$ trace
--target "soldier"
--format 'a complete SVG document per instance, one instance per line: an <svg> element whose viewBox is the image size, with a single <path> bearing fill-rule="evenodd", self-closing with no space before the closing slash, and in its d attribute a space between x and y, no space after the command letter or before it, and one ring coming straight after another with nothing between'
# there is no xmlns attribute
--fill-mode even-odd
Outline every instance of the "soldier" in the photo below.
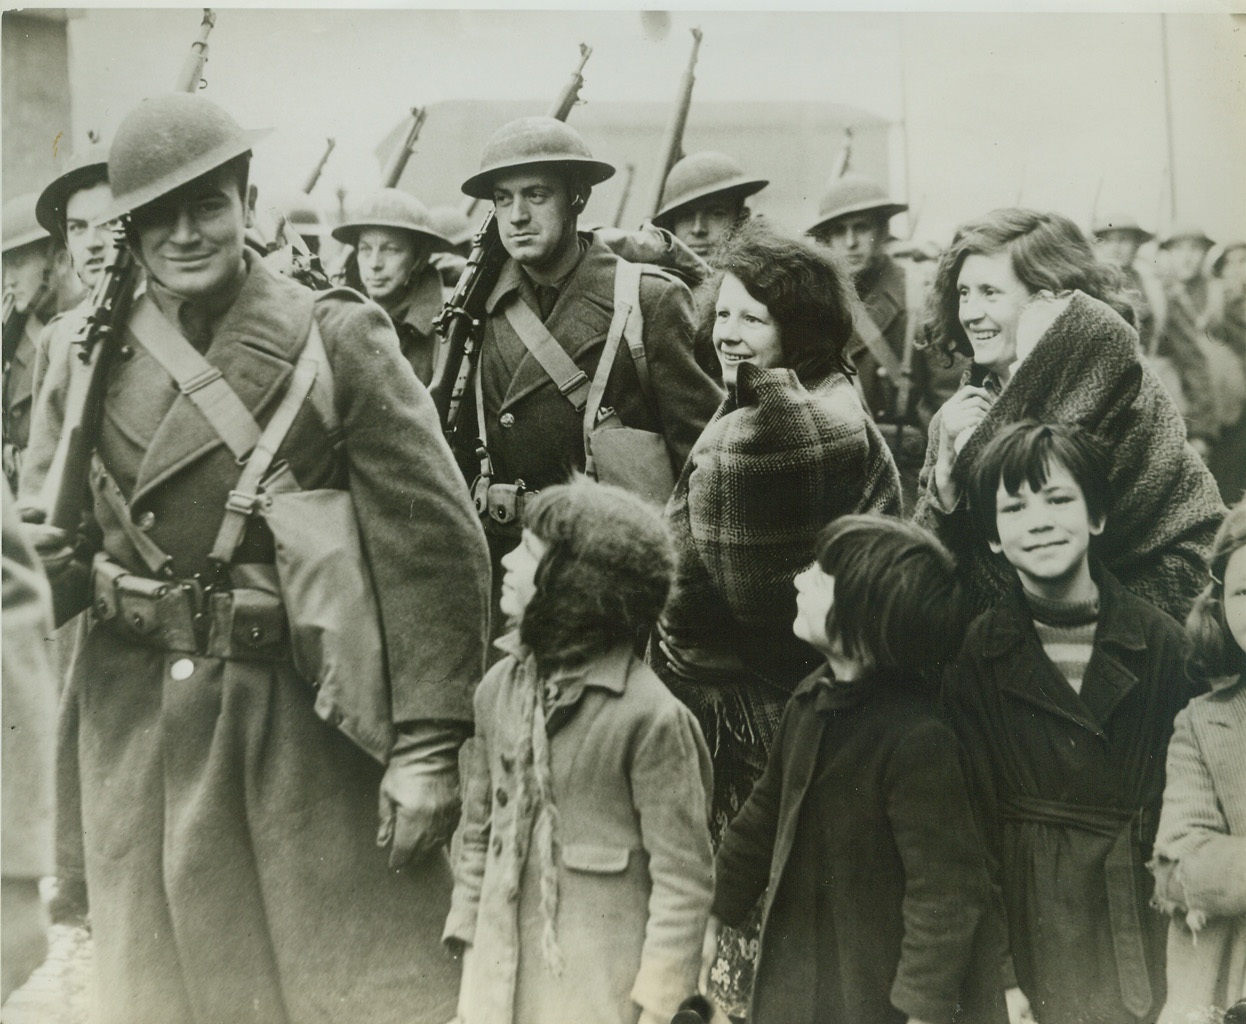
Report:
<svg viewBox="0 0 1246 1024"><path fill-rule="evenodd" d="M35 216L36 195L27 194L5 202L3 210L3 468L13 493L17 492L23 454L28 442L33 401L36 356L39 335L55 311L56 300L55 289L51 287L52 263L52 241Z"/></svg>
<svg viewBox="0 0 1246 1024"><path fill-rule="evenodd" d="M497 605L501 581L500 560L519 540L525 494L562 481L586 467L584 412L591 380L606 372L599 420L612 413L621 425L661 435L674 479L721 398L721 392L693 359L691 301L687 286L664 271L645 264L638 287L645 360L636 360L622 344L612 365L599 369L598 365L615 310L616 276L629 265L611 252L595 234L577 232L577 221L596 185L613 175L613 166L593 158L577 131L552 117L513 120L496 131L483 151L480 170L462 185L464 193L494 202L501 242L509 257L486 304L487 312L474 389L465 400L453 443L467 479L478 478L477 493L494 567L494 634L505 626Z"/></svg>
<svg viewBox="0 0 1246 1024"><path fill-rule="evenodd" d="M82 801L101 1024L165 1022L446 1021L456 1005L457 971L438 945L452 881L440 847L454 827L458 807L457 748L470 726L472 688L481 674L488 591L484 540L428 396L401 357L390 322L350 290L314 293L270 272L244 242L251 134L201 95L176 94L147 100L124 118L109 154L113 204L99 219L127 216L127 237L147 276L147 288L120 329L125 348L111 368L92 469L92 621L70 683L79 694ZM276 585L274 537L238 487L258 426L288 408L292 416L273 463L294 487L348 488L379 613L386 678L359 678L331 693L302 673L322 635L288 634L288 604ZM57 588L65 591L83 547L50 526L31 527ZM283 399L293 378L310 382L303 348L322 352L311 399L291 406ZM218 556L227 507L243 532L232 557ZM49 367L45 392L67 387L67 359ZM341 710L367 698L374 709L356 721ZM353 737L394 736L364 751Z"/></svg>
<svg viewBox="0 0 1246 1024"><path fill-rule="evenodd" d="M451 243L434 229L426 206L412 196L395 188L384 188L366 197L346 222L333 229L332 238L355 249L355 261L364 292L390 315L400 340L402 352L420 381L426 385L432 381L441 347L431 324L444 302L440 274L430 261L431 253L450 247Z"/></svg>
<svg viewBox="0 0 1246 1024"><path fill-rule="evenodd" d="M841 258L852 275L862 305L848 353L858 372L860 391L867 411L880 425L900 471L905 507L911 510L916 502L917 478L925 454L925 426L941 403L932 382L936 379L929 355L922 349L909 355L911 388L906 409L898 409L898 387L904 368L908 316L905 271L887 252L890 219L909 207L891 199L880 185L860 175L848 173L832 180L821 200L817 218L806 232Z"/></svg>
<svg viewBox="0 0 1246 1024"><path fill-rule="evenodd" d="M728 155L714 151L702 151L684 157L670 169L663 192L663 206L653 218L654 223L669 230L702 259L707 259L715 246L751 214L745 200L768 186L768 180L748 177L738 162Z"/></svg>
<svg viewBox="0 0 1246 1024"><path fill-rule="evenodd" d="M1141 273L1136 263L1136 257L1141 246L1154 238L1153 234L1143 229L1134 218L1126 214L1115 214L1098 219L1093 226L1093 237L1096 247L1096 254L1100 260L1118 268L1123 276L1125 290L1134 306L1140 343L1144 352L1151 354L1155 344L1155 327L1158 314L1162 315L1164 300L1159 284Z"/></svg>
<svg viewBox="0 0 1246 1024"><path fill-rule="evenodd" d="M1165 315L1156 352L1175 367L1181 393L1178 404L1185 416L1190 443L1205 460L1220 430L1212 372L1204 348L1209 296L1208 282L1202 271L1203 259L1214 243L1199 226L1179 223L1169 228L1158 244L1166 265L1164 284Z"/></svg>

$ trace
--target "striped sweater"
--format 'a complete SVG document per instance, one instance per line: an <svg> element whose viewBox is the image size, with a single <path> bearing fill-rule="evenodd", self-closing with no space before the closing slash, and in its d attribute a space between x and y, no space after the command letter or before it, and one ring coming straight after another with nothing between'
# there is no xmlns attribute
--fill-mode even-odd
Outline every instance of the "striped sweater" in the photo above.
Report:
<svg viewBox="0 0 1246 1024"><path fill-rule="evenodd" d="M1092 599L1080 602L1048 600L1025 591L1025 595L1035 628L1045 653L1074 690L1080 694L1084 674L1093 650L1099 615L1099 600L1097 591Z"/></svg>

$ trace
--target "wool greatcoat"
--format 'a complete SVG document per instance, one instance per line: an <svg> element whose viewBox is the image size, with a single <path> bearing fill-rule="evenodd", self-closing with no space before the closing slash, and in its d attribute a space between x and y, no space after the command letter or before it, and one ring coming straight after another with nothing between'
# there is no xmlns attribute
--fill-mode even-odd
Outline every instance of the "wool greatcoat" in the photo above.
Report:
<svg viewBox="0 0 1246 1024"><path fill-rule="evenodd" d="M439 338L432 327L433 320L443 306L443 295L440 274L431 264L427 264L411 283L402 299L392 312L391 317L398 335L402 353L420 382L427 386L431 383L440 360L442 351Z"/></svg>
<svg viewBox="0 0 1246 1024"><path fill-rule="evenodd" d="M693 718L625 644L559 675L562 692L545 719L553 800L558 812L556 935L566 965L556 978L542 960L542 872L533 830L536 807L531 740L523 735L535 681L520 659L525 655L514 633L497 642L512 655L491 668L476 693L477 734L468 747L455 893L444 935L474 947L463 982L467 1000L465 1024L635 1024L642 1006L666 1020L695 991L703 937L712 893L712 861L705 813L711 773L708 751Z"/></svg>
<svg viewBox="0 0 1246 1024"><path fill-rule="evenodd" d="M1042 1024L1128 1024L1155 1019L1164 999L1164 919L1148 905L1150 882L1144 866L1150 856L1165 778L1165 753L1177 714L1198 689L1183 670L1188 645L1178 623L1127 591L1110 573L1099 569L1100 614L1080 693L1075 692L1044 651L1019 586L970 626L959 660L949 672L945 691L950 719L963 743L972 798L1006 908L1012 962L1007 984L1020 984Z"/></svg>
<svg viewBox="0 0 1246 1024"><path fill-rule="evenodd" d="M449 865L439 853L392 872L376 843L378 790L383 768L313 710L314 690L294 669L280 622L251 635L253 658L190 656L149 647L105 622L93 622L73 672L80 703L79 747L87 874L96 947L100 1024L364 1022L441 1023L453 1014L458 972L438 945L451 887ZM391 325L380 309L349 290L313 294L273 274L248 252L242 290L215 326L205 355L262 425L279 404L314 315L329 358L342 440L335 444L310 402L304 404L279 452L303 487L349 487L380 608L394 722L431 719L467 722L481 666L487 587L484 541L427 395L403 361ZM136 343L110 376L97 452L127 501L134 523L169 555L179 579L205 570L226 497L241 471L213 429L142 346ZM103 552L137 575L147 572L116 518L97 500L95 516ZM235 563L271 563L274 543L261 520L251 519ZM64 360L50 367L45 391L65 388L70 368Z"/></svg>
<svg viewBox="0 0 1246 1024"><path fill-rule="evenodd" d="M799 684L784 714L766 770L725 835L717 856L714 912L725 924L738 925L764 893L764 921L749 1020L757 1024L902 1024L908 1016L934 1023L1002 1024L1006 1020L1001 969L1006 950L1002 921L975 826L955 735L939 718L937 700L917 677L897 672L869 675L857 684L832 684L825 665Z"/></svg>
<svg viewBox="0 0 1246 1024"><path fill-rule="evenodd" d="M1095 433L1110 451L1111 508L1096 550L1101 560L1127 588L1183 622L1196 595L1207 582L1207 561L1214 534L1225 512L1214 478L1186 440L1185 425L1155 374L1140 358L1136 334L1109 306L1077 291L1001 390L992 375L985 381L994 403L956 457L951 473L962 494L957 508L945 513L931 492L941 430L941 412L932 422L915 521L935 530L961 562L974 611L984 612L1015 587L1015 572L1002 557L992 554L972 519L965 495L970 473L981 452L1004 426L1028 417L1044 422L1074 422Z"/></svg>
<svg viewBox="0 0 1246 1024"><path fill-rule="evenodd" d="M522 300L539 316L539 304L531 281L515 261L509 260L488 300L478 368L484 403L484 424L494 483L514 484L521 480L530 491L566 481L585 466L583 414L576 411L514 331L504 313L507 303ZM678 477L690 450L723 396L721 390L695 362L691 298L686 286L663 271L646 265L640 287L644 347L647 355L650 395L643 392L627 346L621 344L600 406L614 410L624 426L660 433L664 437L674 476ZM580 234L583 253L544 322L547 329L590 379L595 375L614 310L615 267L620 259L592 234ZM468 482L480 473L478 416L474 390L468 389L452 445ZM520 526L484 519L493 566L493 633L498 635L506 624L498 608L502 575L500 560L518 542Z"/></svg>

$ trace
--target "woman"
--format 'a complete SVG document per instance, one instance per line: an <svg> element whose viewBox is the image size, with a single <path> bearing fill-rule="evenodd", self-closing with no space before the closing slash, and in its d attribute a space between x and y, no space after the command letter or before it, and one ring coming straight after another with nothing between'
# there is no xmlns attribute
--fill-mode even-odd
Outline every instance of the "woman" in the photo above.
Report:
<svg viewBox="0 0 1246 1024"><path fill-rule="evenodd" d="M1015 585L1008 566L989 552L984 539L974 535L963 497L971 466L1002 426L1023 418L1076 422L1098 435L1114 453L1110 477L1113 509L1099 547L1104 563L1126 587L1182 621L1205 581L1207 552L1224 511L1213 479L1187 441L1184 424L1160 382L1141 360L1131 311L1117 293L1115 271L1097 262L1081 230L1062 215L1004 208L962 227L942 258L929 304L927 345L947 355L966 353L974 360L959 389L932 420L915 519L939 532L965 569L971 602L980 613Z"/></svg>
<svg viewBox="0 0 1246 1024"><path fill-rule="evenodd" d="M431 253L452 248L450 241L438 233L425 206L411 195L389 187L367 196L347 222L332 230L332 237L356 250L348 262L347 283L362 290L388 313L399 336L402 353L418 378L426 386L432 382L441 348L431 322L444 304L440 273L430 262Z"/></svg>
<svg viewBox="0 0 1246 1024"><path fill-rule="evenodd" d="M692 450L666 510L678 552L675 589L650 651L657 673L698 718L715 762L711 828L715 844L762 772L783 707L796 684L819 664L817 652L794 637L795 577L812 562L819 529L842 514L861 512L900 514L899 478L892 457L853 389L845 348L852 334L853 301L849 279L828 254L806 243L779 236L761 223L747 223L715 255L716 276L705 285L717 298L704 304L712 318L712 336L728 394ZM745 1014L757 944L757 917L739 933L724 933L710 985L726 1013Z"/></svg>

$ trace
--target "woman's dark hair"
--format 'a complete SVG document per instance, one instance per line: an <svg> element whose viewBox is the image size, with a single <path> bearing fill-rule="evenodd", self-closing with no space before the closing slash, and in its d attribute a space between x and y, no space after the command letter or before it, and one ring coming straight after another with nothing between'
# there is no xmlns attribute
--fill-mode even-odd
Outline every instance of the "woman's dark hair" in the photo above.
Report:
<svg viewBox="0 0 1246 1024"><path fill-rule="evenodd" d="M1007 494L1017 494L1023 481L1036 493L1046 484L1050 467L1057 465L1066 469L1082 491L1092 523L1103 524L1112 502L1109 480L1111 461L1104 444L1089 431L1075 424L1065 423L1044 424L1034 420L1021 420L1006 426L989 442L972 467L969 483L969 503L981 536L990 541L998 541L996 498L1001 481Z"/></svg>
<svg viewBox="0 0 1246 1024"><path fill-rule="evenodd" d="M1210 557L1211 581L1197 598L1187 618L1186 629L1191 642L1190 666L1194 675L1204 678L1238 674L1246 670L1246 655L1233 638L1226 623L1223 605L1226 567L1231 556L1246 544L1246 498L1230 510L1217 532Z"/></svg>
<svg viewBox="0 0 1246 1024"><path fill-rule="evenodd" d="M862 660L874 669L939 670L958 654L966 622L967 604L952 555L931 532L911 522L874 515L849 515L840 517L823 529L816 544L817 560L822 571L834 577L834 602L826 621L827 637L839 640L846 655Z"/></svg>
<svg viewBox="0 0 1246 1024"><path fill-rule="evenodd" d="M724 273L737 277L752 298L766 306L779 329L785 367L793 369L804 384L836 371L850 376L856 372L844 353L852 334L854 310L857 303L849 275L828 251L810 242L780 234L759 218L752 218L732 231L710 257L716 272L700 287L709 294L700 296L705 321L700 328L708 334L713 328L716 299Z"/></svg>
<svg viewBox="0 0 1246 1024"><path fill-rule="evenodd" d="M659 509L632 493L582 477L570 483L546 488L531 498L524 515L525 526L546 545L535 574L535 591L520 621L520 638L535 656L540 670L581 663L623 642L639 645L653 628L668 598L674 571L674 549Z"/></svg>
<svg viewBox="0 0 1246 1024"><path fill-rule="evenodd" d="M1009 251L1014 273L1030 292L1079 290L1112 306L1129 324L1137 326L1134 309L1122 293L1120 271L1098 260L1084 234L1073 221L1063 215L1018 208L999 209L959 227L950 246L941 256L927 304L925 337L917 344L945 355L949 365L954 354L972 355L972 349L959 319L959 279L964 260L971 255L991 256Z"/></svg>

